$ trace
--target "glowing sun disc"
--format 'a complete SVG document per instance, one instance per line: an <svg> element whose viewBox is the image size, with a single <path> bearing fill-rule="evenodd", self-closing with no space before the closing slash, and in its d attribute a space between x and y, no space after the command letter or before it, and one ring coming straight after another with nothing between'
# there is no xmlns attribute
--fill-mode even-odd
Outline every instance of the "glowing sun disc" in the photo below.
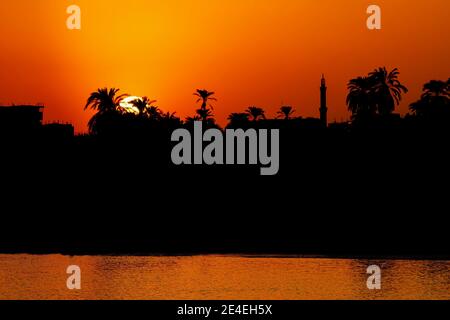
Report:
<svg viewBox="0 0 450 320"><path fill-rule="evenodd" d="M127 111L127 112L134 113L139 113L139 110L135 107L133 106L132 102L138 100L142 100L142 97L134 96L130 96L125 98L120 102L120 107Z"/></svg>

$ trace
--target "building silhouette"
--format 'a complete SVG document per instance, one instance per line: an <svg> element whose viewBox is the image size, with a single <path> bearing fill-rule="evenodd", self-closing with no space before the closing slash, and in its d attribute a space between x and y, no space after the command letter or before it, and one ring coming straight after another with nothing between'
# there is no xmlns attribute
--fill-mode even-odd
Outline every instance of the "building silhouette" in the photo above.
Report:
<svg viewBox="0 0 450 320"><path fill-rule="evenodd" d="M19 133L23 133L33 131L41 128L43 119L43 106L38 106L24 105L16 106L0 106L0 130L5 132Z"/></svg>
<svg viewBox="0 0 450 320"><path fill-rule="evenodd" d="M326 81L324 75L322 74L321 84L320 91L320 110L319 108L320 114L320 119L322 126L327 127L328 123L328 119L327 114L328 110L327 103L327 90Z"/></svg>
<svg viewBox="0 0 450 320"><path fill-rule="evenodd" d="M73 125L69 123L64 123L54 122L52 123L44 124L41 131L42 133L43 138L49 140L57 140L68 141L74 137L75 136L75 132L74 127Z"/></svg>
<svg viewBox="0 0 450 320"><path fill-rule="evenodd" d="M67 141L74 137L74 128L72 124L55 122L46 124L43 123L43 106L22 105L14 106L0 106L0 137L7 137L12 143L16 138L25 139L34 139L38 138L42 140L63 140Z"/></svg>

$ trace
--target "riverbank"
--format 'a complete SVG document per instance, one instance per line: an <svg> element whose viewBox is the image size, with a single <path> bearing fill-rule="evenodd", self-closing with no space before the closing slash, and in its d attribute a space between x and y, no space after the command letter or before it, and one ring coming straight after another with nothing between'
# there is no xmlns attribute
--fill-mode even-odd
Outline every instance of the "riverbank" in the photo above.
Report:
<svg viewBox="0 0 450 320"><path fill-rule="evenodd" d="M356 248L339 250L330 248L314 249L307 246L295 248L279 247L272 246L268 249L263 247L240 246L240 248L229 246L224 246L220 247L216 246L203 246L199 248L188 248L184 247L180 248L168 246L155 247L149 246L145 248L136 245L131 247L117 245L117 247L110 246L98 247L93 244L90 249L86 246L80 247L36 246L37 245L22 246L7 246L0 244L0 254L16 254L47 255L58 254L66 256L162 256L172 257L193 256L233 256L257 258L312 258L355 259L386 260L436 260L446 261L450 260L450 254L431 252L428 253L409 250L393 252L371 251L362 252Z"/></svg>

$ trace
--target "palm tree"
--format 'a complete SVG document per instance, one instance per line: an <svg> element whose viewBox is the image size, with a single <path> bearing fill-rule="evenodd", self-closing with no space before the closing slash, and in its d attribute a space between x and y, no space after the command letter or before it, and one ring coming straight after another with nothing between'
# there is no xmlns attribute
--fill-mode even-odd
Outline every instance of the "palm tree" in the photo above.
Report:
<svg viewBox="0 0 450 320"><path fill-rule="evenodd" d="M201 121L202 119L199 115L195 115L192 117L187 117L185 120L185 124L189 126L193 125L193 123L197 121Z"/></svg>
<svg viewBox="0 0 450 320"><path fill-rule="evenodd" d="M426 99L429 98L443 97L447 97L447 99L450 95L448 91L449 91L449 84L450 78L447 82L438 80L432 80L424 85L423 90L424 92L421 97Z"/></svg>
<svg viewBox="0 0 450 320"><path fill-rule="evenodd" d="M86 110L90 108L91 109L96 111L96 113L90 120L88 124L89 129L91 133L99 133L99 123L111 122L109 121L103 121L108 118L110 120L119 114L120 103L124 98L128 96L127 94L117 95L120 89L113 88L109 89L105 87L94 92L92 92L88 99L84 109Z"/></svg>
<svg viewBox="0 0 450 320"><path fill-rule="evenodd" d="M204 90L197 89L197 92L193 94L198 97L197 103L201 101L202 103L201 109L206 109L209 101L217 101L217 99L213 97L212 97L215 93L204 89Z"/></svg>
<svg viewBox="0 0 450 320"><path fill-rule="evenodd" d="M193 94L198 97L197 103L202 101L201 107L198 111L197 109L197 114L201 117L202 121L207 122L208 118L212 117L212 113L211 111L213 108L211 104L208 102L213 101L217 101L217 99L213 96L215 93L204 89L204 90L197 89L196 93ZM209 105L211 109L208 108Z"/></svg>
<svg viewBox="0 0 450 320"><path fill-rule="evenodd" d="M351 80L348 84L348 89L349 91L346 102L354 120L367 120L371 118L375 115L376 111L376 104L373 97L372 93L373 85L373 79L369 77L359 77Z"/></svg>
<svg viewBox="0 0 450 320"><path fill-rule="evenodd" d="M249 119L249 114L247 113L231 113L228 118L229 121L234 122L241 122L248 121Z"/></svg>
<svg viewBox="0 0 450 320"><path fill-rule="evenodd" d="M430 106L427 100L426 100L422 98L415 102L410 104L409 108L411 112L417 116L424 116L429 110Z"/></svg>
<svg viewBox="0 0 450 320"><path fill-rule="evenodd" d="M369 77L373 79L374 82L373 93L377 103L378 111L379 115L387 115L392 113L399 104L402 98L402 93L407 93L408 89L398 81L399 70L396 68L389 72L387 70L385 67L380 67L369 74Z"/></svg>
<svg viewBox="0 0 450 320"><path fill-rule="evenodd" d="M161 113L161 118L165 120L175 120L180 119L176 116L176 112L168 112L164 113Z"/></svg>
<svg viewBox="0 0 450 320"><path fill-rule="evenodd" d="M146 115L150 118L148 119L154 120L158 120L160 119L162 115L162 111L156 106L148 106L146 110Z"/></svg>
<svg viewBox="0 0 450 320"><path fill-rule="evenodd" d="M132 105L138 110L138 114L139 116L143 116L147 115L151 117L155 115L154 112L158 111L160 110L156 107L151 106L158 101L155 100L151 100L147 97L143 97L143 98L136 99L131 102ZM151 107L152 109L152 113L149 112Z"/></svg>
<svg viewBox="0 0 450 320"><path fill-rule="evenodd" d="M250 106L245 112L251 117L253 122L255 122L259 120L260 119L265 119L265 111L261 108L254 106Z"/></svg>
<svg viewBox="0 0 450 320"><path fill-rule="evenodd" d="M441 121L447 118L450 112L450 108L449 81L432 80L424 85L423 89L423 93L420 99L410 105L410 109L414 114L418 116L422 116L431 117L436 119L440 117L442 118Z"/></svg>
<svg viewBox="0 0 450 320"><path fill-rule="evenodd" d="M96 91L97 92L92 92L85 106L85 111L90 107L91 109L101 113L111 112L115 112L119 108L121 100L129 95L123 94L119 96L116 94L121 90L119 89L112 88L108 90L107 88L103 88Z"/></svg>
<svg viewBox="0 0 450 320"><path fill-rule="evenodd" d="M176 112L171 113L171 112L162 113L161 111L159 118L159 122L166 128L178 128L182 126L182 120L178 117L176 116Z"/></svg>
<svg viewBox="0 0 450 320"><path fill-rule="evenodd" d="M201 109L196 110L197 115L201 121L205 122L209 122L209 121L213 120L213 115L211 109L207 108L205 109L201 108Z"/></svg>
<svg viewBox="0 0 450 320"><path fill-rule="evenodd" d="M229 127L235 127L237 128L246 126L249 122L249 114L247 113L231 113L228 118L229 122Z"/></svg>
<svg viewBox="0 0 450 320"><path fill-rule="evenodd" d="M288 121L295 112L295 110L290 106L282 106L278 112L277 111L278 117L276 118L283 118Z"/></svg>

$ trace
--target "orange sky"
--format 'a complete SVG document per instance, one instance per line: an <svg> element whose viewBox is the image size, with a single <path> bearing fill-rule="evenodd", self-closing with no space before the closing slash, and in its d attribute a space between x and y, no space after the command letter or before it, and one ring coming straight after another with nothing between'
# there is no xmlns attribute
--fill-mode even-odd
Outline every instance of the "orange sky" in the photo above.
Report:
<svg viewBox="0 0 450 320"><path fill-rule="evenodd" d="M251 105L263 106L272 117L281 103L293 105L301 116L318 116L320 75L326 73L329 90L330 121L349 117L345 106L346 84L350 78L367 73L378 66L400 67L402 81L411 90L399 110L405 114L409 103L418 98L423 83L431 79L447 79L450 75L450 45L447 39L450 30L448 0L320 0L52 0L0 1L0 104L42 103L46 105L45 121L68 121L74 123L78 132L83 132L92 113L82 111L89 93L99 87L120 87L123 92L157 99L162 110L175 111L182 117L193 114L196 107L192 94L196 87L216 91L218 100L215 109L215 116L222 124L230 112L241 111ZM370 32L366 27L366 9L369 4L379 4L383 11L383 30ZM71 31L66 28L66 8L72 4L80 5L82 12L82 31Z"/></svg>

